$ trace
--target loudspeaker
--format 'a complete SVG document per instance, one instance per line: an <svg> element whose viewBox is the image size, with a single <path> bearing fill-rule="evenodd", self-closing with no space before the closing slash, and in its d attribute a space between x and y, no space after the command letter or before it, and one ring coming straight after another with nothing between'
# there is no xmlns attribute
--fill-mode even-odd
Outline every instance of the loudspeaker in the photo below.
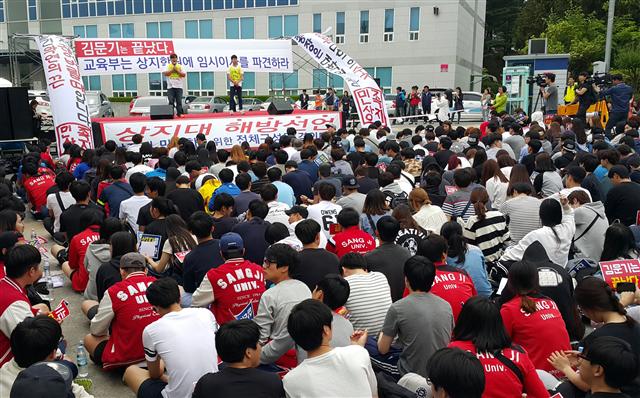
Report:
<svg viewBox="0 0 640 398"><path fill-rule="evenodd" d="M284 99L280 98L273 98L273 99L268 108L267 111L269 115L274 115L291 114L293 111L293 107L289 102Z"/></svg>
<svg viewBox="0 0 640 398"><path fill-rule="evenodd" d="M32 123L32 119L28 96L28 90L24 87L11 87L9 88L0 88L0 140L15 140L28 139L34 137Z"/></svg>
<svg viewBox="0 0 640 398"><path fill-rule="evenodd" d="M173 119L174 117L173 107L170 105L150 105L150 117L152 120L165 119Z"/></svg>

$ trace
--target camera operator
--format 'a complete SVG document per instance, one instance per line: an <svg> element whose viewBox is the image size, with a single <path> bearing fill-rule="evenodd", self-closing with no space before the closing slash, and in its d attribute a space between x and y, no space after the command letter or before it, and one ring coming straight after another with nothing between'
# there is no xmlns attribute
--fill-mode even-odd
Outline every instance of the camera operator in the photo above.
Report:
<svg viewBox="0 0 640 398"><path fill-rule="evenodd" d="M540 87L540 92L544 100L544 113L553 115L557 114L558 102L558 90L555 81L556 75L552 73L544 73L544 81L545 85Z"/></svg>
<svg viewBox="0 0 640 398"><path fill-rule="evenodd" d="M611 78L613 86L609 88L602 90L594 83L593 87L596 93L599 93L601 98L609 96L610 98L611 105L608 122L607 123L605 129L606 134L609 135L613 127L619 122L627 119L631 99L633 95L633 91L632 87L624 83L622 75L618 74L613 74Z"/></svg>
<svg viewBox="0 0 640 398"><path fill-rule="evenodd" d="M586 115L587 110L595 101L595 93L592 84L588 83L589 76L589 72L581 72L578 76L579 85L576 91L575 90L576 98L573 102L574 103L578 102L579 104L578 112L576 114L576 118L580 118L582 120L586 123L587 122Z"/></svg>

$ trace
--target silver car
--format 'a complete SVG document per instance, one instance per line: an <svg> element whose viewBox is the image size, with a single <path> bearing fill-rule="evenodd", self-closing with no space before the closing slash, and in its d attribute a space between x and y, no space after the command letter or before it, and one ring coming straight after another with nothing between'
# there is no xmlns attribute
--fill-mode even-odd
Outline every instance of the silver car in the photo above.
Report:
<svg viewBox="0 0 640 398"><path fill-rule="evenodd" d="M87 102L89 109L90 116L93 118L114 117L114 112L112 106L106 95L99 91L87 91L86 94Z"/></svg>
<svg viewBox="0 0 640 398"><path fill-rule="evenodd" d="M260 100L256 98L244 98L242 99L243 105L243 111L258 111L262 110L262 106L263 102ZM224 112L229 112L230 110L230 106L228 105L224 107Z"/></svg>
<svg viewBox="0 0 640 398"><path fill-rule="evenodd" d="M191 114L214 113L223 112L228 104L226 100L219 97L205 96L195 98L188 106L187 109L187 113Z"/></svg>
<svg viewBox="0 0 640 398"><path fill-rule="evenodd" d="M168 97L164 96L140 96L135 98L130 102L129 111L130 116L148 116L150 113L150 107L154 105L169 105ZM189 102L190 98L183 98L182 101L183 110L187 111L187 105Z"/></svg>

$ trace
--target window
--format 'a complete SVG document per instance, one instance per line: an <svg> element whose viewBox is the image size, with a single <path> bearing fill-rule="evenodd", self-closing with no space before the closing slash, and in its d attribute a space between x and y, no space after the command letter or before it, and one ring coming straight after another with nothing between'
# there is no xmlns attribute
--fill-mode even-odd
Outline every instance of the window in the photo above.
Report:
<svg viewBox="0 0 640 398"><path fill-rule="evenodd" d="M81 25L79 26L73 26L74 36L77 36L81 38L97 38L97 25Z"/></svg>
<svg viewBox="0 0 640 398"><path fill-rule="evenodd" d="M282 17L280 16L269 16L268 19L268 37L271 38L278 38L283 36L282 23Z"/></svg>
<svg viewBox="0 0 640 398"><path fill-rule="evenodd" d="M244 72L243 75L243 83L242 81L243 95L251 96L249 95L255 95L255 72Z"/></svg>
<svg viewBox="0 0 640 398"><path fill-rule="evenodd" d="M385 9L384 24L384 34L383 39L385 42L389 42L393 41L394 21L394 9Z"/></svg>
<svg viewBox="0 0 640 398"><path fill-rule="evenodd" d="M162 96L166 95L167 88L167 84L165 79L163 78L161 73L149 73L149 95L154 96Z"/></svg>
<svg viewBox="0 0 640 398"><path fill-rule="evenodd" d="M187 74L187 91L189 95L202 96L214 96L214 76L213 72L191 72Z"/></svg>
<svg viewBox="0 0 640 398"><path fill-rule="evenodd" d="M28 0L28 12L29 20L32 21L36 21L38 18L37 9L37 5L36 0Z"/></svg>
<svg viewBox="0 0 640 398"><path fill-rule="evenodd" d="M185 37L192 39L209 39L213 38L213 26L212 20L185 20Z"/></svg>
<svg viewBox="0 0 640 398"><path fill-rule="evenodd" d="M134 74L128 74L124 75L120 74L121 75L112 75L112 88L114 97L133 97L137 96L137 76Z"/></svg>
<svg viewBox="0 0 640 398"><path fill-rule="evenodd" d="M269 38L291 37L298 34L298 15L286 15L284 16L269 16L268 23L268 32Z"/></svg>
<svg viewBox="0 0 640 398"><path fill-rule="evenodd" d="M5 15L4 4L4 0L0 0L0 22L5 22Z"/></svg>
<svg viewBox="0 0 640 398"><path fill-rule="evenodd" d="M237 18L227 18L225 21L225 31L226 33L225 38L228 39L238 39L240 38L240 34L239 19Z"/></svg>
<svg viewBox="0 0 640 398"><path fill-rule="evenodd" d="M109 30L109 38L134 38L134 27L133 23L127 23L125 24L109 24L108 28Z"/></svg>
<svg viewBox="0 0 640 398"><path fill-rule="evenodd" d="M409 38L410 41L414 41L418 40L420 25L420 7L411 7L410 10Z"/></svg>
<svg viewBox="0 0 640 398"><path fill-rule="evenodd" d="M318 13L314 14L313 15L313 32L316 33L322 33L322 15Z"/></svg>
<svg viewBox="0 0 640 398"><path fill-rule="evenodd" d="M335 88L337 91L341 91L344 86L344 81L342 77L338 75L332 74L328 72L324 69L313 69L313 88L316 89L316 88L325 89L331 87Z"/></svg>
<svg viewBox="0 0 640 398"><path fill-rule="evenodd" d="M297 94L298 88L298 72L297 70L291 73L269 73L269 81L270 95L290 95Z"/></svg>
<svg viewBox="0 0 640 398"><path fill-rule="evenodd" d="M85 87L85 90L98 91L102 90L101 89L101 81L100 76L84 76L83 79L83 83Z"/></svg>
<svg viewBox="0 0 640 398"><path fill-rule="evenodd" d="M166 21L162 22L146 22L147 38L172 38L172 21Z"/></svg>
<svg viewBox="0 0 640 398"><path fill-rule="evenodd" d="M298 16L296 15L285 15L284 18L284 36L287 37L292 37L297 35L298 33Z"/></svg>
<svg viewBox="0 0 640 398"><path fill-rule="evenodd" d="M360 43L368 43L369 35L369 12L368 10L364 10L360 12Z"/></svg>
<svg viewBox="0 0 640 398"><path fill-rule="evenodd" d="M254 18L252 17L243 17L241 18L240 19L240 38L243 39L254 39L255 34L254 33Z"/></svg>
<svg viewBox="0 0 640 398"><path fill-rule="evenodd" d="M384 93L392 93L392 67L370 67L368 68L364 68L372 77L380 79L380 85Z"/></svg>
<svg viewBox="0 0 640 398"><path fill-rule="evenodd" d="M344 42L345 36L344 38L345 32L345 13L343 12L337 12L336 15L336 35L335 40L336 44L343 44Z"/></svg>

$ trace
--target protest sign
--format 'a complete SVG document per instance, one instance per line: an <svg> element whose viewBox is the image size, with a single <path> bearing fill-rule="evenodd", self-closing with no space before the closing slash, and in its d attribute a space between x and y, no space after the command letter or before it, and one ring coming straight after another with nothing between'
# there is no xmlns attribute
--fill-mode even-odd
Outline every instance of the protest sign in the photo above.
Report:
<svg viewBox="0 0 640 398"><path fill-rule="evenodd" d="M621 282L630 282L635 283L638 287L638 281L640 278L640 260L636 259L625 259L621 260L616 260L601 262L599 264L604 279L611 287L615 289L616 285Z"/></svg>

